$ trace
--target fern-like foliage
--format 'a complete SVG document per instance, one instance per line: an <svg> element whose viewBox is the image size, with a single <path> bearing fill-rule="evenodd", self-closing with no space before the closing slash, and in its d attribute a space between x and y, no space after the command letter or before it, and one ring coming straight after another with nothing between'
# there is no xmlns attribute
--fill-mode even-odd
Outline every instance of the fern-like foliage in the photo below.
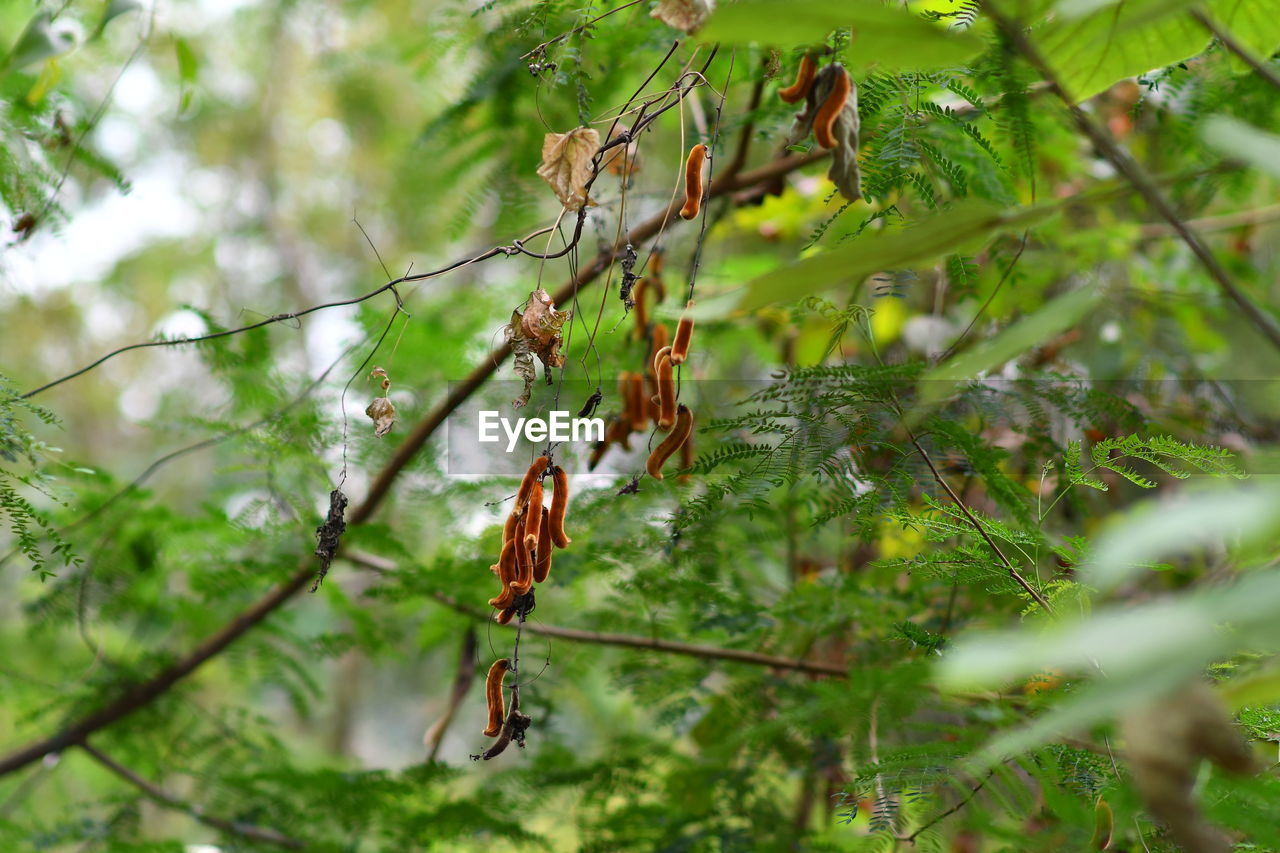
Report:
<svg viewBox="0 0 1280 853"><path fill-rule="evenodd" d="M1104 491L1109 490L1107 484L1093 475L1097 470L1108 470L1143 488L1155 488L1156 482L1128 465L1126 460L1140 460L1177 479L1187 479L1195 470L1214 477L1241 479L1246 475L1233 461L1234 454L1224 448L1181 441L1168 436L1140 437L1135 434L1117 438L1107 438L1093 444L1088 455L1093 465L1086 470L1081 462L1082 450L1080 441L1069 442L1064 460L1069 483Z"/></svg>

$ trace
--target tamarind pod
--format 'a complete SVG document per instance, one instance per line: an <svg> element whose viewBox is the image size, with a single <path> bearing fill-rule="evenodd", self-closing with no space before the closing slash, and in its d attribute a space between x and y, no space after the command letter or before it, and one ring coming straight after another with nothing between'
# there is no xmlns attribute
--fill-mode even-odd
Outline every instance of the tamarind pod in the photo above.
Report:
<svg viewBox="0 0 1280 853"><path fill-rule="evenodd" d="M652 331L649 355L647 361L648 366L647 373L652 386L656 391L656 373L653 366L656 354L670 343L668 328L663 324L654 324Z"/></svg>
<svg viewBox="0 0 1280 853"><path fill-rule="evenodd" d="M647 428L649 419L648 408L644 402L645 397L644 384L645 378L643 374L637 373L628 373L631 417L630 426L632 431L641 431Z"/></svg>
<svg viewBox="0 0 1280 853"><path fill-rule="evenodd" d="M610 444L620 444L625 451L630 451L631 423L629 413L625 416L621 415L612 417L606 428L605 441L606 446ZM628 389L624 411L624 415L630 405Z"/></svg>
<svg viewBox="0 0 1280 853"><path fill-rule="evenodd" d="M532 547L536 544L536 537L524 535L512 540L515 545L517 571L515 580L510 584L509 588L515 598L528 593L532 585L533 565ZM533 543L528 542L531 538L535 539Z"/></svg>
<svg viewBox="0 0 1280 853"><path fill-rule="evenodd" d="M813 123L815 139L822 148L833 149L837 145L833 132L834 123L842 111L851 92L852 82L848 72L839 67L832 90L818 110Z"/></svg>
<svg viewBox="0 0 1280 853"><path fill-rule="evenodd" d="M653 424L657 427L660 417L660 407L658 394L654 393L648 400L648 407L649 417ZM655 392L656 390L656 378L655 380Z"/></svg>
<svg viewBox="0 0 1280 853"><path fill-rule="evenodd" d="M786 103L797 103L808 95L813 83L817 68L816 61L807 54L802 57L795 82L790 86L778 90L779 97Z"/></svg>
<svg viewBox="0 0 1280 853"><path fill-rule="evenodd" d="M670 358L672 365L681 365L686 359L689 351L694 323L694 319L688 312L692 305L692 299L686 306L686 311L681 317L678 323L674 341L671 347Z"/></svg>
<svg viewBox="0 0 1280 853"><path fill-rule="evenodd" d="M686 220L691 220L697 216L700 210L703 192L702 170L708 151L707 145L699 143L692 147L687 158L685 172L685 183L686 199L679 215Z"/></svg>
<svg viewBox="0 0 1280 853"><path fill-rule="evenodd" d="M533 583L542 583L546 581L550 570L552 561L553 541L550 520L550 513L543 513L536 549L536 557L533 569Z"/></svg>
<svg viewBox="0 0 1280 853"><path fill-rule="evenodd" d="M645 296L649 286L647 278L641 278L635 285L632 291L632 297L634 304L634 313L635 319L634 336L636 340L642 340L645 336L648 325L648 309Z"/></svg>
<svg viewBox="0 0 1280 853"><path fill-rule="evenodd" d="M595 443L588 458L587 465L587 470L592 472L599 463L607 451L611 442L606 440Z"/></svg>
<svg viewBox="0 0 1280 853"><path fill-rule="evenodd" d="M1111 808L1104 798L1098 797L1095 806L1095 825L1089 848L1091 850L1105 851L1110 847L1114 828L1114 816Z"/></svg>
<svg viewBox="0 0 1280 853"><path fill-rule="evenodd" d="M667 294L665 283L660 275L653 273L650 278L650 287L654 293L654 304L660 304L665 301Z"/></svg>
<svg viewBox="0 0 1280 853"><path fill-rule="evenodd" d="M504 525L502 540L503 545L513 537L519 520L519 515L514 509L509 515Z"/></svg>
<svg viewBox="0 0 1280 853"><path fill-rule="evenodd" d="M515 500L515 510L518 511L527 503L529 495L535 481L540 479L550 461L547 456L539 456L531 465L525 474Z"/></svg>
<svg viewBox="0 0 1280 853"><path fill-rule="evenodd" d="M695 462L694 443L692 434L681 444L680 451L681 456L680 463L682 469L687 469L692 467ZM688 483L690 478L689 473L683 473L677 476L677 481L682 484Z"/></svg>
<svg viewBox="0 0 1280 853"><path fill-rule="evenodd" d="M664 268L664 262L665 252L662 248L655 247L651 250L650 257L649 268L652 275L656 277L660 277Z"/></svg>
<svg viewBox="0 0 1280 853"><path fill-rule="evenodd" d="M503 658L494 662L489 669L486 679L486 695L488 714L488 723L482 734L487 737L496 737L500 731L506 716L505 709L505 701L502 691L506 674L510 668L510 659Z"/></svg>
<svg viewBox="0 0 1280 853"><path fill-rule="evenodd" d="M670 430L677 417L676 404L676 393L670 357L670 348L664 347L658 354L655 364L655 369L657 376L659 412L656 424L658 428L664 431Z"/></svg>
<svg viewBox="0 0 1280 853"><path fill-rule="evenodd" d="M508 607L501 612L496 618L496 622L499 624L508 624L514 616L516 612L516 607Z"/></svg>
<svg viewBox="0 0 1280 853"><path fill-rule="evenodd" d="M633 399L630 386L630 374L627 370L618 375L618 390L622 405L622 410L618 419L629 426L633 419ZM610 439L607 427L606 432L606 441L619 441L619 438Z"/></svg>
<svg viewBox="0 0 1280 853"><path fill-rule="evenodd" d="M552 471L554 489L551 506L548 514L548 530L551 541L557 547L562 549L567 548L571 541L570 537L565 533L564 525L569 495L569 482L567 472L561 466L555 466ZM540 542L539 548L543 547Z"/></svg>
<svg viewBox="0 0 1280 853"><path fill-rule="evenodd" d="M646 469L650 476L658 480L663 479L662 468L667 461L689 438L692 433L693 425L693 418L691 410L685 404L679 404L674 427L667 437L652 451L646 463Z"/></svg>
<svg viewBox="0 0 1280 853"><path fill-rule="evenodd" d="M544 487L541 480L537 480L531 490L528 505L522 528L523 534L537 536L541 523L541 517L544 511L543 503L544 493Z"/></svg>
<svg viewBox="0 0 1280 853"><path fill-rule="evenodd" d="M501 593L488 601L491 606L497 608L506 608L514 601L515 594L512 590L512 584L518 579L518 560L516 539L514 537L504 544L498 565L498 577L503 586Z"/></svg>

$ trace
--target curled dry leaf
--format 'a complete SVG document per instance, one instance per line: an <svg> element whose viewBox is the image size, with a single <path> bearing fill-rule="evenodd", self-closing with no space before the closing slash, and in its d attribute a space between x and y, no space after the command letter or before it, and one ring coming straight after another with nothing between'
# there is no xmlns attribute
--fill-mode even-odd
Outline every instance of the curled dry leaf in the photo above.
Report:
<svg viewBox="0 0 1280 853"><path fill-rule="evenodd" d="M575 212L594 202L588 196L586 185L592 176L592 159L600 145L599 133L594 128L580 127L563 134L549 133L545 135L542 153L542 161L536 173L547 182L565 208Z"/></svg>
<svg viewBox="0 0 1280 853"><path fill-rule="evenodd" d="M651 13L651 16L674 28L687 33L693 33L703 25L715 8L715 0L661 0Z"/></svg>
<svg viewBox="0 0 1280 853"><path fill-rule="evenodd" d="M572 316L572 311L557 311L551 297L543 288L531 293L523 309L514 311L510 322L504 329L506 342L512 347L515 373L524 381L524 392L513 401L513 407L520 408L528 402L536 375L535 356L548 369L560 367L564 364L564 357L560 350L564 325Z"/></svg>
<svg viewBox="0 0 1280 853"><path fill-rule="evenodd" d="M860 171L857 157L859 146L860 123L856 82L851 81L850 93L832 126L832 135L836 142L828 177L848 201L855 201L861 198ZM843 68L839 63L831 63L819 72L806 98L804 110L797 113L786 141L787 146L798 144L811 134L818 110L831 92Z"/></svg>
<svg viewBox="0 0 1280 853"><path fill-rule="evenodd" d="M385 397L380 397L374 399L364 412L373 420L375 428L375 436L380 438L386 435L393 427L395 420L395 409L390 400Z"/></svg>

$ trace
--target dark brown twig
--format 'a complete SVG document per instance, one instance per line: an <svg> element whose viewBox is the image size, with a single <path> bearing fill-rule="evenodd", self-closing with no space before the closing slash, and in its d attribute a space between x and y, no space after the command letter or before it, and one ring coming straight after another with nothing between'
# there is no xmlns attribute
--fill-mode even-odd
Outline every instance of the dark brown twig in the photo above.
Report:
<svg viewBox="0 0 1280 853"><path fill-rule="evenodd" d="M1102 155L1135 189L1143 198L1172 228L1196 257L1222 292L1272 345L1280 350L1280 323L1253 303L1236 285L1198 234L1182 220L1157 185L1140 165L1116 143L1109 133L1075 103L1057 78L1053 70L1024 33L1019 23L1004 14L999 4L984 0L983 7L1013 49L1024 58L1043 79L1053 93L1066 107L1074 123Z"/></svg>

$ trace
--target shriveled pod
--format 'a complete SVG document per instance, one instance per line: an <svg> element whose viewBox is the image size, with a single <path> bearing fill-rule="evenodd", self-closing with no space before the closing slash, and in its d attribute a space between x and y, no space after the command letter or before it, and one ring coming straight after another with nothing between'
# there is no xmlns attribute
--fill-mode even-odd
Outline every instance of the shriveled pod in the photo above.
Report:
<svg viewBox="0 0 1280 853"><path fill-rule="evenodd" d="M524 476L520 487L517 493L514 505L516 511L520 511L527 502L535 481L539 481L550 463L548 456L540 456L532 463Z"/></svg>
<svg viewBox="0 0 1280 853"><path fill-rule="evenodd" d="M550 509L548 514L549 534L555 546L562 549L567 548L572 541L565 531L564 525L569 495L569 479L565 469L556 465L552 470L554 492Z"/></svg>
<svg viewBox="0 0 1280 853"><path fill-rule="evenodd" d="M503 586L499 595L489 600L491 606L499 609L509 607L514 601L516 595L512 587L518 578L519 570L517 553L518 549L518 542L513 538L504 544L498 565L498 577Z"/></svg>
<svg viewBox="0 0 1280 853"><path fill-rule="evenodd" d="M650 476L658 480L663 479L662 468L672 455L689 439L693 429L693 418L691 410L685 404L679 404L674 427L662 442L652 451L646 463L646 469Z"/></svg>
<svg viewBox="0 0 1280 853"><path fill-rule="evenodd" d="M546 581L551 568L553 546L552 535L550 529L550 513L543 513L541 522L539 535L537 541L535 559L533 570L533 582L542 583Z"/></svg>
<svg viewBox="0 0 1280 853"><path fill-rule="evenodd" d="M790 86L778 90L779 97L786 103L796 103L804 99L808 94L813 84L817 69L817 65L812 56L807 54L802 57L795 82Z"/></svg>
<svg viewBox="0 0 1280 853"><path fill-rule="evenodd" d="M641 431L647 428L649 419L648 408L645 402L646 396L644 386L645 378L643 374L637 373L629 373L628 377L630 401L629 406L631 414L630 427L632 431Z"/></svg>
<svg viewBox="0 0 1280 853"><path fill-rule="evenodd" d="M657 385L657 392L659 411L657 421L657 427L663 431L670 430L676 419L676 392L672 367L670 359L671 347L664 347L655 354L654 367Z"/></svg>
<svg viewBox="0 0 1280 853"><path fill-rule="evenodd" d="M703 193L703 182L702 171L708 152L707 145L699 143L692 147L686 160L685 175L685 184L686 198L683 206L680 211L680 216L686 220L693 220L700 212Z"/></svg>
<svg viewBox="0 0 1280 853"><path fill-rule="evenodd" d="M506 675L511 669L510 660L503 658L494 662L489 669L486 680L486 695L488 715L488 723L482 734L487 737L495 737L499 734L506 716L503 688Z"/></svg>
<svg viewBox="0 0 1280 853"><path fill-rule="evenodd" d="M692 300L687 303L685 311L678 323L674 340L672 344L670 358L673 365L680 365L687 359L694 325L694 320L690 312L693 305Z"/></svg>
<svg viewBox="0 0 1280 853"><path fill-rule="evenodd" d="M833 88L815 115L813 126L815 138L820 146L827 149L833 149L838 146L834 134L834 124L843 109L852 91L852 81L846 69L837 66Z"/></svg>

